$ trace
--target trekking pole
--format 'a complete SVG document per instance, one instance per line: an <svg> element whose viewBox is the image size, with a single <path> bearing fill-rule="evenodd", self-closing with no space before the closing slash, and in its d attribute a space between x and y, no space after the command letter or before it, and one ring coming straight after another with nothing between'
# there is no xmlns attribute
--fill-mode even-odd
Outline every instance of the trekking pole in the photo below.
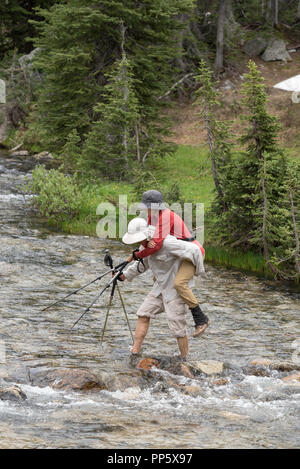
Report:
<svg viewBox="0 0 300 469"><path fill-rule="evenodd" d="M126 310L124 301L123 300L120 289L118 284L117 283L117 288L122 305L125 315L126 319L130 332L132 340L133 344L134 342L134 340L132 331L129 320Z"/></svg>
<svg viewBox="0 0 300 469"><path fill-rule="evenodd" d="M104 335L106 328L108 318L112 303L113 298L116 285L117 279L113 282L113 284L112 289L109 302L105 319L104 324L102 329L102 333L100 342L100 346L102 346L102 342L103 342Z"/></svg>
<svg viewBox="0 0 300 469"><path fill-rule="evenodd" d="M106 275L113 271L113 269L110 269L103 274L93 280L85 285L81 287L70 293L61 299L53 303L41 310L41 312L42 312L61 302L65 300L71 296L76 294L80 291L86 288L90 285L101 279Z"/></svg>
<svg viewBox="0 0 300 469"><path fill-rule="evenodd" d="M104 292L104 291L108 289L112 283L116 282L118 277L121 275L123 270L128 263L127 261L124 262L119 265L122 266L118 269L120 270L113 269L114 273L115 271L117 272L108 283L101 291L97 296L91 303L84 311L81 315L75 322L71 328L71 331L74 327L81 319L90 309L98 300L100 297ZM113 293L114 291L115 286L114 284Z"/></svg>

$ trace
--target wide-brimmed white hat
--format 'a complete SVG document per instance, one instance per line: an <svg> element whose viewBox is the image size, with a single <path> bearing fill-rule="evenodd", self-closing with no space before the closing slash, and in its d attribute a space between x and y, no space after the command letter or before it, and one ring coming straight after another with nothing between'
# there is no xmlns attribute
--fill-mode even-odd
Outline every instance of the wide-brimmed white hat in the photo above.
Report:
<svg viewBox="0 0 300 469"><path fill-rule="evenodd" d="M127 232L123 237L122 239L123 243L128 244L134 244L142 241L148 238L148 228L149 228L146 220L138 217L133 219L129 222Z"/></svg>

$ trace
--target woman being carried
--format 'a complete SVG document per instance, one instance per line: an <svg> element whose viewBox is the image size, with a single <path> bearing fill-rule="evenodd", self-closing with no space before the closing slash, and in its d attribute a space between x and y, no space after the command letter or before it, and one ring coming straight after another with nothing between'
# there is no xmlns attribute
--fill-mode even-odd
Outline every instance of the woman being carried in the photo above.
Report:
<svg viewBox="0 0 300 469"><path fill-rule="evenodd" d="M155 228L152 238L148 243L146 248L140 251L134 251L132 255L127 259L129 261L142 259L160 250L167 235L172 235L181 240L192 242L198 246L204 259L205 252L204 248L194 239L184 223L181 217L174 212L166 208L163 202L163 196L159 191L153 190L149 190L143 194L141 208L147 208L148 214L148 225L153 225ZM202 312L197 299L188 285L195 275L195 266L188 260L183 260L174 281L174 287L179 295L189 307L193 316L195 327L194 337L198 337L205 331L209 324L208 317Z"/></svg>

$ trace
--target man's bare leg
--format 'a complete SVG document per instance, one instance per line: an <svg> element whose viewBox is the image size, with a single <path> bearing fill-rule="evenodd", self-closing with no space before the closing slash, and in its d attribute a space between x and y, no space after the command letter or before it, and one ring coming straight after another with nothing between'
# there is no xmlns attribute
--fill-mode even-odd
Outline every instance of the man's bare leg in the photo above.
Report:
<svg viewBox="0 0 300 469"><path fill-rule="evenodd" d="M147 333L149 326L150 322L150 318L148 317L143 316L139 317L138 318L137 325L136 327L133 346L131 350L131 353L136 354L140 352L143 341Z"/></svg>
<svg viewBox="0 0 300 469"><path fill-rule="evenodd" d="M182 337L177 337L178 346L180 351L181 357L182 358L186 358L186 357L188 353L188 337L186 336Z"/></svg>

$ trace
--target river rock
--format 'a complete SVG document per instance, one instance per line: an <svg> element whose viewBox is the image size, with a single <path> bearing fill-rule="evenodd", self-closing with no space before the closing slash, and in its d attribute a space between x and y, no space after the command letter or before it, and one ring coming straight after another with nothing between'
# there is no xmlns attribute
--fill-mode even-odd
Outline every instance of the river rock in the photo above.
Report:
<svg viewBox="0 0 300 469"><path fill-rule="evenodd" d="M208 360L204 361L197 361L189 362L189 365L194 372L194 370L199 373L203 373L207 375L217 374L221 374L223 372L224 368L224 363L222 362L217 361L213 360Z"/></svg>
<svg viewBox="0 0 300 469"><path fill-rule="evenodd" d="M256 367L263 367L272 369L278 371L284 372L288 372L298 370L300 371L300 365L297 364L292 362L282 362L278 361L278 362L270 360L271 359L255 359L250 362L250 365L252 365Z"/></svg>
<svg viewBox="0 0 300 469"><path fill-rule="evenodd" d="M243 52L249 56L252 57L258 56L264 52L266 48L268 43L266 39L263 38L259 36L255 38L246 42L243 48Z"/></svg>
<svg viewBox="0 0 300 469"><path fill-rule="evenodd" d="M177 389L181 391L190 396L195 397L199 396L201 393L201 387L196 385L180 385L182 386L177 386Z"/></svg>
<svg viewBox="0 0 300 469"><path fill-rule="evenodd" d="M18 401L16 402L18 402L26 400L27 398L26 394L17 386L11 386L9 387L1 387L0 390L0 400Z"/></svg>
<svg viewBox="0 0 300 469"><path fill-rule="evenodd" d="M283 40L274 38L270 41L266 49L262 55L261 58L265 61L284 61L284 62L292 60L286 48L286 44Z"/></svg>
<svg viewBox="0 0 300 469"><path fill-rule="evenodd" d="M250 362L251 365L258 366L267 366L267 367L271 365L272 361L269 359L255 359Z"/></svg>
<svg viewBox="0 0 300 469"><path fill-rule="evenodd" d="M71 368L67 369L31 369L29 371L31 384L43 387L49 386L55 389L62 390L83 391L108 389L108 381L107 376L96 375L87 370Z"/></svg>
<svg viewBox="0 0 300 469"><path fill-rule="evenodd" d="M180 368L181 372L182 375L188 378L193 379L195 377L188 365L184 364L181 364Z"/></svg>
<svg viewBox="0 0 300 469"><path fill-rule="evenodd" d="M20 151L15 151L10 153L10 156L15 157L24 157L29 155L29 152L26 150L18 150Z"/></svg>
<svg viewBox="0 0 300 469"><path fill-rule="evenodd" d="M42 151L42 152L35 154L34 153L34 158L38 159L39 160L48 160L53 158L53 155L51 153L46 151Z"/></svg>
<svg viewBox="0 0 300 469"><path fill-rule="evenodd" d="M300 371L300 365L290 362L272 362L270 366L273 369L284 372L297 371L297 370Z"/></svg>
<svg viewBox="0 0 300 469"><path fill-rule="evenodd" d="M219 378L221 379L217 379L212 382L213 385L216 386L222 386L228 384L229 384L229 379L225 378Z"/></svg>
<svg viewBox="0 0 300 469"><path fill-rule="evenodd" d="M282 381L294 381L294 380L299 382L300 384L300 372L296 372L298 373L295 373L291 375L286 376L280 379L282 379Z"/></svg>
<svg viewBox="0 0 300 469"><path fill-rule="evenodd" d="M144 358L139 361L137 365L137 368L147 370L151 369L153 367L159 368L159 361L155 359L151 358Z"/></svg>
<svg viewBox="0 0 300 469"><path fill-rule="evenodd" d="M233 420L246 420L250 418L249 416L245 415L238 414L233 412L225 411L221 411L220 414L222 416L226 418L226 419Z"/></svg>
<svg viewBox="0 0 300 469"><path fill-rule="evenodd" d="M251 375L259 377L270 377L272 374L271 369L263 365L261 366L257 365L253 365L251 366L246 366L242 369L244 374L247 375Z"/></svg>

